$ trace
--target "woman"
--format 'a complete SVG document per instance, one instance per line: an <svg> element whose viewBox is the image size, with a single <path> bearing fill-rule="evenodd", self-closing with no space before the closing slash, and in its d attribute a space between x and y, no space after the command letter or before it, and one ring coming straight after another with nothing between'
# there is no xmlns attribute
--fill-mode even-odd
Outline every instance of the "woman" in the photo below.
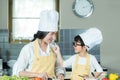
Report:
<svg viewBox="0 0 120 80"><path fill-rule="evenodd" d="M76 36L75 36L73 44L74 50L76 54L69 58L68 60L64 61L63 60L59 50L59 47L57 47L58 49L57 51L59 52L56 52L59 58L60 62L63 67L67 67L71 65L72 65L72 69L71 80L82 80L87 79L85 80L89 79L94 80L96 78L98 78L103 71L101 67L98 63L98 62L95 57L95 56L92 55L88 53L88 49L89 51L90 49L98 44L100 44L102 40L102 35L100 31L96 28L92 28L88 30L84 33L80 34Z"/></svg>
<svg viewBox="0 0 120 80"><path fill-rule="evenodd" d="M49 78L55 78L55 72L57 73L56 74L60 80L63 80L64 78L63 73L64 75L64 69L59 66L58 65L57 58L56 60L56 55L52 48L51 48L50 44L54 39L56 35L56 33L58 30L58 13L55 11L51 10L47 10L42 12L41 11L40 20L38 32L34 35L34 37L33 41L23 47L17 60L13 68L13 75L21 76L25 76L30 78L34 78L38 77L44 79L42 80L47 80ZM53 70L57 70L55 71Z"/></svg>

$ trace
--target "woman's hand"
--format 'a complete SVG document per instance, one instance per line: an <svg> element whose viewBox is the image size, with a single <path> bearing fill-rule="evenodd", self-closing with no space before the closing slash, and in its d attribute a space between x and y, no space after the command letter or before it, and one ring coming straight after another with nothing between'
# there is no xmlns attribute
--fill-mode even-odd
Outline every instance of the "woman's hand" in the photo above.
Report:
<svg viewBox="0 0 120 80"><path fill-rule="evenodd" d="M57 44L52 48L54 52L58 55L60 53L60 49L58 45Z"/></svg>
<svg viewBox="0 0 120 80"><path fill-rule="evenodd" d="M63 66L63 59L61 54L60 49L58 45L54 45L56 46L52 48L54 52L55 52L57 56L61 66Z"/></svg>
<svg viewBox="0 0 120 80"><path fill-rule="evenodd" d="M63 66L63 59L61 54L60 49L58 45L56 45L52 48L53 50L56 54L60 63L61 66Z"/></svg>
<svg viewBox="0 0 120 80"><path fill-rule="evenodd" d="M45 71L44 73L38 74L37 78L38 77L43 79L41 80L48 80L48 76L49 77L47 73Z"/></svg>

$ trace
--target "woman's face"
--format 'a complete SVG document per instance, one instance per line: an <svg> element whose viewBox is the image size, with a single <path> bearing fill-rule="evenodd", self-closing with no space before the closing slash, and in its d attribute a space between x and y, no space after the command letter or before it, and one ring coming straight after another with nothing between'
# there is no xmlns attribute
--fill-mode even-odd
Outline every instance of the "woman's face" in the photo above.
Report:
<svg viewBox="0 0 120 80"><path fill-rule="evenodd" d="M49 32L45 37L43 40L45 41L43 42L46 42L48 44L52 42L52 40L56 40L56 32Z"/></svg>

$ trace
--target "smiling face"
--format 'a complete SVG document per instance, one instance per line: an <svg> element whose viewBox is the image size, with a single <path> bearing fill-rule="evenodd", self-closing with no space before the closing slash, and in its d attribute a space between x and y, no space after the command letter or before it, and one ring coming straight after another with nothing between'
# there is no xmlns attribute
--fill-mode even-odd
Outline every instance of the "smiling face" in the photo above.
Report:
<svg viewBox="0 0 120 80"><path fill-rule="evenodd" d="M48 44L52 42L52 40L55 40L56 38L56 32L50 32L44 37L43 41Z"/></svg>

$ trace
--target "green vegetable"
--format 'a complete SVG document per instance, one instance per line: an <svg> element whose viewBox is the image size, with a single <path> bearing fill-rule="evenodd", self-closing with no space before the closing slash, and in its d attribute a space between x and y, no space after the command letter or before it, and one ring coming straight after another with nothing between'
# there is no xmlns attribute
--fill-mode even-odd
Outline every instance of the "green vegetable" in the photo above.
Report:
<svg viewBox="0 0 120 80"><path fill-rule="evenodd" d="M9 76L3 75L5 76L0 77L0 80L28 80L28 78L26 77L18 77L14 75L15 76Z"/></svg>

